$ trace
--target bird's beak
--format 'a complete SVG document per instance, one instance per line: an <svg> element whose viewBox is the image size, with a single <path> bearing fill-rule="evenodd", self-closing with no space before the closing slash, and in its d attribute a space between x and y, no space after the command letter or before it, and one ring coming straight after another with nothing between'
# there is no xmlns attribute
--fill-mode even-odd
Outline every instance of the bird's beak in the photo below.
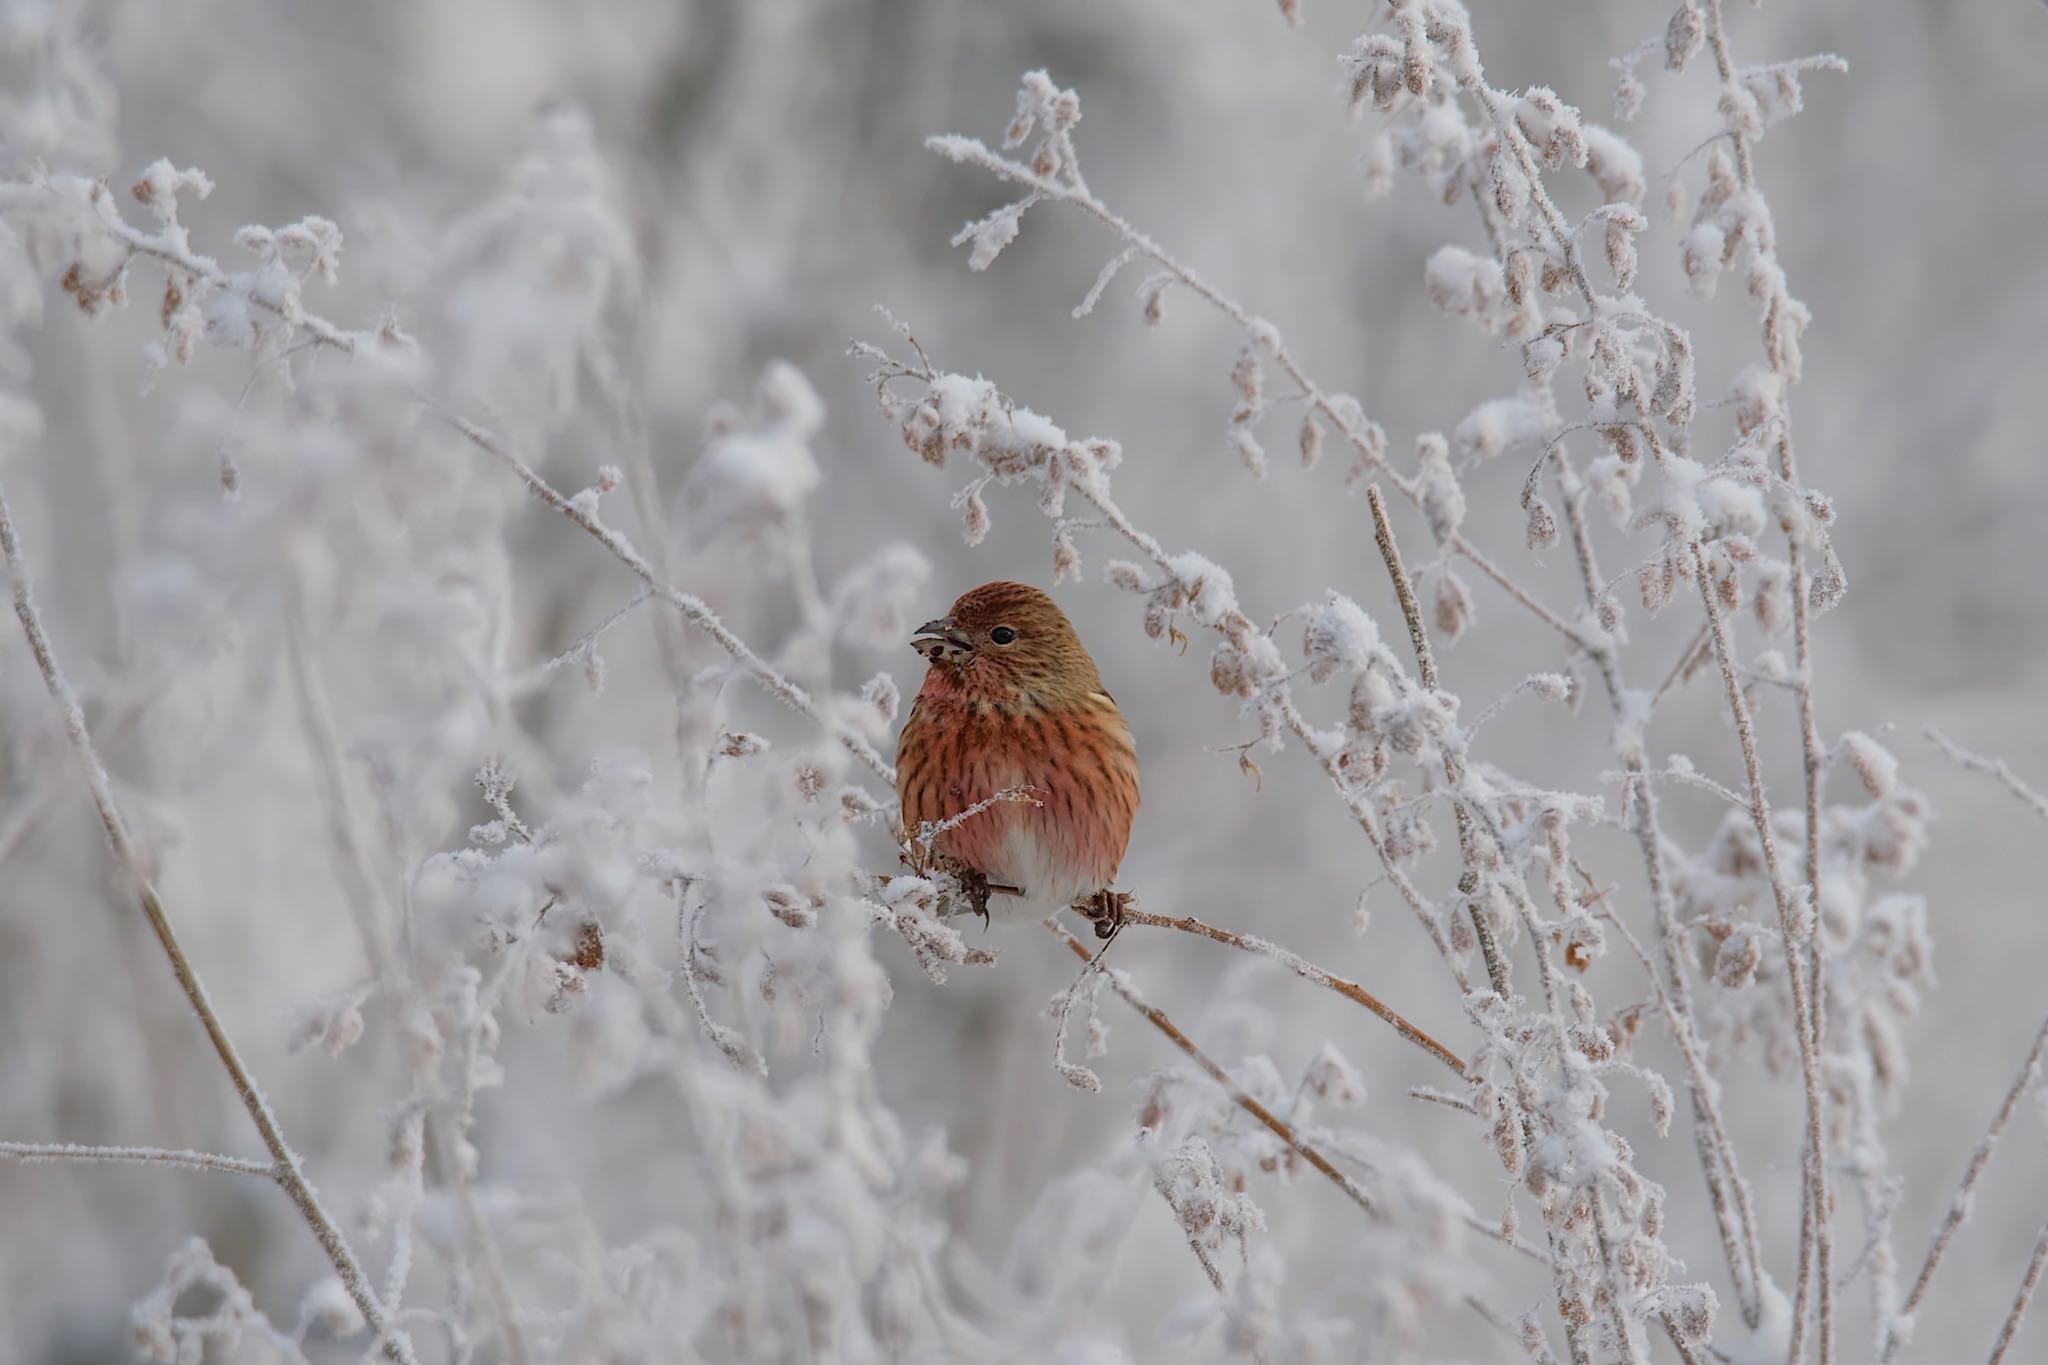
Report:
<svg viewBox="0 0 2048 1365"><path fill-rule="evenodd" d="M949 658L963 657L971 651L971 640L951 617L943 617L928 622L918 628L911 642L912 647L933 663Z"/></svg>

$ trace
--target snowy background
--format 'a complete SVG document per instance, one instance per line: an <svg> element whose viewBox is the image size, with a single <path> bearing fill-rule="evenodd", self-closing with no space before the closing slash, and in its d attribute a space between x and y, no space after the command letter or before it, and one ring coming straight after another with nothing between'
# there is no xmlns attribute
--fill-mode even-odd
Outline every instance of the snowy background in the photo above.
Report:
<svg viewBox="0 0 2048 1365"><path fill-rule="evenodd" d="M1099 1095L1061 1079L1045 1010L1076 964L1041 932L964 933L1000 959L928 977L895 932L788 925L730 902L806 875L776 823L832 825L819 857L891 871L886 830L783 811L793 783L884 786L744 681L701 677L726 657L643 602L604 635L602 692L579 660L537 671L635 594L623 567L359 357L295 354L296 390L246 351L206 347L143 390L164 275L137 264L127 304L88 317L60 287L72 230L23 178L6 190L0 300L10 324L0 469L42 607L174 922L313 1178L382 1284L399 1246L422 1359L507 1359L444 1151L404 1155L446 1120L444 1080L477 1020L370 981L369 948L476 962L479 924L512 923L541 872L461 882L436 862L494 817L471 777L495 756L527 821L571 830L565 876L618 913L615 953L642 953L641 985L518 962L489 1022L504 1080L475 1096L473 1207L494 1229L538 1359L1149 1359L1244 1358L1133 1134L1151 1076L1181 1058L1108 996ZM1486 249L1469 206L1439 204L1409 175L1374 199L1362 164L1377 120L1347 121L1340 56L1373 17L1368 6L1306 0L1299 28L1256 0L837 3L71 4L0 4L0 144L8 175L108 176L129 222L150 223L125 190L158 156L208 173L213 193L180 201L194 250L244 269L235 229L324 216L346 235L337 284L305 283L305 308L351 329L396 319L447 404L501 432L565 494L628 467L638 411L656 496L605 495L605 514L797 682L849 695L878 670L915 689L907 629L993 577L1052 586L1050 535L1027 492L990 491L994 530L969 549L950 498L967 475L927 468L881 417L855 338L907 352L875 304L904 320L940 368L980 374L1073 432L1121 441L1117 499L1141 524L1224 563L1258 623L1336 587L1402 635L1362 498L1342 496L1342 455L1305 471L1277 426L1271 477L1255 483L1226 440L1239 331L1183 293L1148 328L1128 271L1084 321L1070 315L1117 241L1082 215L1042 205L984 274L948 238L1006 200L990 178L923 149L931 133L999 140L1025 69L1080 91L1082 159L1095 192L1266 319L1324 383L1359 396L1407 468L1414 440L1518 382L1516 350L1430 305L1423 264L1446 241ZM2041 827L2017 801L1934 751L1923 724L2048 783L2043 307L2048 305L2048 8L1777 0L1727 16L1743 61L1837 52L1851 69L1805 77L1806 108L1756 147L1791 289L1813 310L1796 426L1804 480L1832 495L1849 595L1814 625L1820 729L1878 733L1937 812L1930 849L1897 889L1925 897L1935 974L1897 1030L1911 1069L1885 1106L1897 1258L1907 1279L2048 1004ZM12 625L0 641L0 1138L261 1152L114 866L34 661ZM1427 941L1299 746L1244 776L1232 751L1257 729L1209 685L1208 644L1156 645L1100 570L1123 548L1084 533L1082 578L1056 588L1136 730L1146 794L1122 880L1148 908L1263 934L1370 988L1460 1052L1478 1039ZM126 1359L171 1257L198 1235L288 1337L331 1267L279 1191L229 1173L0 1163L0 1362ZM1289 1088L1330 1039L1363 1076L1367 1099L1341 1123L1497 1219L1507 1181L1465 1116L1403 1095L1445 1074L1347 1003L1206 941L1133 930L1113 958L1215 1057L1269 1057ZM1552 1291L1512 1254L1466 1246L1414 1304L1383 1293L1404 1253L1315 1177L1253 1175L1279 1318L1344 1322L1329 1359L1522 1359L1457 1299L1469 1291L1511 1316ZM1995 1336L2048 1207L2043 1109L2025 1105L1927 1301L1906 1359L1977 1358ZM1710 301L1686 297L1662 178L1714 128L1712 67L1661 73L1629 135L1650 178L1640 292L1693 335L1705 401L1756 357L1755 324L1735 282ZM1541 84L1610 125L1611 58L1664 31L1666 6L1475 4L1471 16L1496 88ZM1756 1193L1769 1270L1789 1290L1797 1240L1801 1087L1752 1050L1731 1060L1723 1102ZM706 997L770 1062L765 1082L706 1042L676 966L675 908L631 856L681 841L704 883L725 976ZM1616 1090L1638 1168L1666 1188L1668 1245L1741 1334L1685 1121L1655 1138L1639 1090ZM1486 757L1556 788L1601 791L1610 717L1521 699L1485 730ZM1476 625L1439 659L1470 714L1564 652L1481 582ZM1519 454L1470 472L1468 530L1549 601L1577 602L1570 552L1523 548ZM1652 744L1739 788L1741 760L1711 666L1660 711ZM1579 836L1621 914L1648 935L1641 864L1611 828ZM1786 694L1758 695L1770 791L1797 808L1799 732ZM1698 606L1633 630L1639 675L1666 669L1698 626ZM1665 793L1672 839L1704 846L1723 817L1711 794ZM874 1145L886 1179L799 1157L803 1133ZM1647 995L1636 963L1611 950L1592 980L1609 1008ZM1844 1288L1841 1359L1868 1358L1868 1290ZM315 1360L356 1359L369 1340L311 1325L301 1348ZM1839 1189L1838 1274L1863 1243L1854 1197ZM276 1359L296 1350L248 1333L205 1358ZM819 995L760 1003L766 961ZM729 731L767 737L765 753L708 762ZM1396 523L1417 562L1430 533L1406 506ZM1679 1083L1661 1037L1645 1058Z"/></svg>

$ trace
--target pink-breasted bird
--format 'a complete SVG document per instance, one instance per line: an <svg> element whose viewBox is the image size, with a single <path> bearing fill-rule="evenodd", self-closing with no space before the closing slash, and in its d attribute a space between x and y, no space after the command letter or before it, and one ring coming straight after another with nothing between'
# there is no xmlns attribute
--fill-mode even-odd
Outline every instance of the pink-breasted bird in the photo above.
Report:
<svg viewBox="0 0 2048 1365"><path fill-rule="evenodd" d="M914 840L921 826L945 821L1009 789L1029 786L1034 802L1000 801L936 836L932 851L962 875L993 917L1022 921L1078 904L1106 934L1124 899L1110 889L1127 846L1139 798L1137 759L1131 732L1069 621L1050 597L1029 585L999 580L958 597L947 615L922 626L912 644L928 661L927 674L898 741L897 774L903 827Z"/></svg>

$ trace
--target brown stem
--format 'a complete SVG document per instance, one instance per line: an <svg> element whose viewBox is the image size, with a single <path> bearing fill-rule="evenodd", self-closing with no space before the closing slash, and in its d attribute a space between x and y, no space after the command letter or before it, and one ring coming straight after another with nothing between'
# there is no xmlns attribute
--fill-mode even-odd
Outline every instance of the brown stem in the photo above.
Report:
<svg viewBox="0 0 2048 1365"><path fill-rule="evenodd" d="M1449 747L1444 747L1442 759L1446 779L1451 785L1462 862L1467 870L1458 883L1461 894L1467 897L1467 907L1494 992L1506 1000L1512 991L1506 963L1477 898L1481 877L1471 810L1455 793L1461 779L1459 760ZM1395 590L1417 660L1421 684L1432 691L1438 690L1438 673L1409 576L1406 572L1379 487L1376 483L1368 486L1367 497L1375 525L1376 542Z"/></svg>
<svg viewBox="0 0 2048 1365"><path fill-rule="evenodd" d="M1745 1322L1754 1328L1761 1315L1762 1254L1750 1194L1722 1120L1717 1087L1696 1062L1688 1066L1688 1088L1694 1113L1694 1138L1726 1260ZM1639 744L1623 755L1632 781L1622 789L1627 825L1637 842L1650 894L1669 1003L1666 1017L1684 1053L1695 1059L1703 1054L1697 1040L1683 936L1665 863L1655 786L1643 776L1648 764ZM1561 498L1588 606L1597 609L1602 579L1586 520L1582 493L1574 493L1562 448L1552 451L1559 472ZM1591 655L1618 720L1631 693L1615 651L1606 647Z"/></svg>
<svg viewBox="0 0 2048 1365"><path fill-rule="evenodd" d="M2048 1047L2048 1018L2044 1018L2030 1049L1974 1152L1961 1183L1951 1201L1941 1224L1932 1237L1926 1259L1898 1314L1902 1320L1912 1317L1926 1293L1933 1276L1955 1234L1972 1209L1974 1191L2007 1124L2037 1076ZM1889 1361L1905 1340L1893 1331L1887 1337L1880 1361Z"/></svg>
<svg viewBox="0 0 2048 1365"><path fill-rule="evenodd" d="M2048 1265L2048 1223L2044 1223L2035 1245L2014 1302L1988 1360L1988 1365L2000 1365L2017 1334L2031 1298L2042 1278L2044 1265Z"/></svg>
<svg viewBox="0 0 2048 1365"><path fill-rule="evenodd" d="M1772 829L1771 809L1764 790L1751 713L1737 674L1730 639L1702 546L1697 540L1690 543L1691 557L1743 757L1753 825L1756 829L1783 936L1805 1096L1806 1156L1803 1164L1808 1192L1801 1223L1809 1228L1817 1266L1811 1270L1803 1257L1799 1272L1801 1279L1830 1264L1831 1238L1827 1215L1830 1202L1823 1115L1824 1099L1814 1036L1811 1025L1813 1005L1799 955L1808 935L1817 936L1816 909L1810 903L1803 927L1782 872ZM1826 1273L1817 1273L1821 1323L1819 1347L1821 1365L1830 1365L1832 1354L1832 1286ZM1791 1359L1796 1365L1803 1332L1803 1318L1794 1314Z"/></svg>
<svg viewBox="0 0 2048 1365"><path fill-rule="evenodd" d="M1237 1105L1281 1139L1292 1150L1335 1185L1367 1214L1378 1219L1381 1215L1365 1192L1351 1179L1314 1148L1308 1145L1287 1122L1242 1089L1221 1066L1208 1057L1165 1013L1142 998L1114 972L1105 977L1112 989L1226 1091ZM1095 955L1066 929L1049 919L1046 926L1082 961L1092 963Z"/></svg>
<svg viewBox="0 0 2048 1365"><path fill-rule="evenodd" d="M1389 1023L1401 1037L1430 1054L1463 1078L1467 1065L1457 1056L1362 987L1330 973L1297 954L1261 938L1244 935L1189 917L1169 917L1126 908L1120 916L1124 923L1177 930L1216 941L1278 963L1301 978L1331 990L1359 1004Z"/></svg>

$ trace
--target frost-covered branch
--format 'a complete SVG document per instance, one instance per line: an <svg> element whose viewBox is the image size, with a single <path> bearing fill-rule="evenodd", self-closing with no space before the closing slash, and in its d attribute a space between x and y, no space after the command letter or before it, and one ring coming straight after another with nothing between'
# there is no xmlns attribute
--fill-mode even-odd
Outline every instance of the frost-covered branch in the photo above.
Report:
<svg viewBox="0 0 2048 1365"><path fill-rule="evenodd" d="M1457 1056L1356 983L1335 976L1302 957L1258 936L1241 934L1206 923L1191 916L1177 917L1153 914L1127 907L1120 916L1125 923L1180 931L1216 941L1275 962L1301 978L1351 999L1389 1023L1404 1040L1414 1044L1462 1077L1466 1065Z"/></svg>
<svg viewBox="0 0 2048 1365"><path fill-rule="evenodd" d="M2048 1018L2044 1018L2017 1072L1972 1154L1961 1182L1931 1239L1928 1253L1905 1299L1900 1304L1892 1322L1883 1326L1880 1360L1890 1360L1912 1336L1913 1318L1957 1231L1970 1215L1975 1205L1975 1190L2005 1130L2026 1094L2040 1077L2044 1054L2048 1052Z"/></svg>
<svg viewBox="0 0 2048 1365"><path fill-rule="evenodd" d="M598 541L652 592L673 607L688 622L707 634L774 698L835 736L860 762L883 781L894 783L894 769L864 736L828 717L808 692L772 667L718 617L704 601L667 583L620 532L602 522L596 514L594 499L564 497L497 435L463 417L436 407L437 414L460 434L516 474L539 501L562 514Z"/></svg>
<svg viewBox="0 0 2048 1365"><path fill-rule="evenodd" d="M4 489L0 487L0 551L9 574L15 613L79 762L117 864L127 879L176 979L275 1164L273 1178L285 1190L335 1268L364 1322L375 1332L382 1352L397 1365L417 1365L409 1337L389 1320L352 1247L309 1183L277 1120L215 1012L207 992L176 935L154 885L137 858L75 693L61 670L30 591L27 568Z"/></svg>
<svg viewBox="0 0 2048 1365"><path fill-rule="evenodd" d="M2017 1336L2029 1304L2043 1277L2044 1267L2048 1267L2048 1223L2044 1223L2037 1237L2013 1304L1988 1359L1988 1365L2000 1365Z"/></svg>
<svg viewBox="0 0 2048 1365"><path fill-rule="evenodd" d="M0 1156L28 1163L101 1163L157 1165L278 1179L279 1169L276 1164L203 1152L143 1146L99 1146L62 1143L35 1143L0 1141Z"/></svg>

